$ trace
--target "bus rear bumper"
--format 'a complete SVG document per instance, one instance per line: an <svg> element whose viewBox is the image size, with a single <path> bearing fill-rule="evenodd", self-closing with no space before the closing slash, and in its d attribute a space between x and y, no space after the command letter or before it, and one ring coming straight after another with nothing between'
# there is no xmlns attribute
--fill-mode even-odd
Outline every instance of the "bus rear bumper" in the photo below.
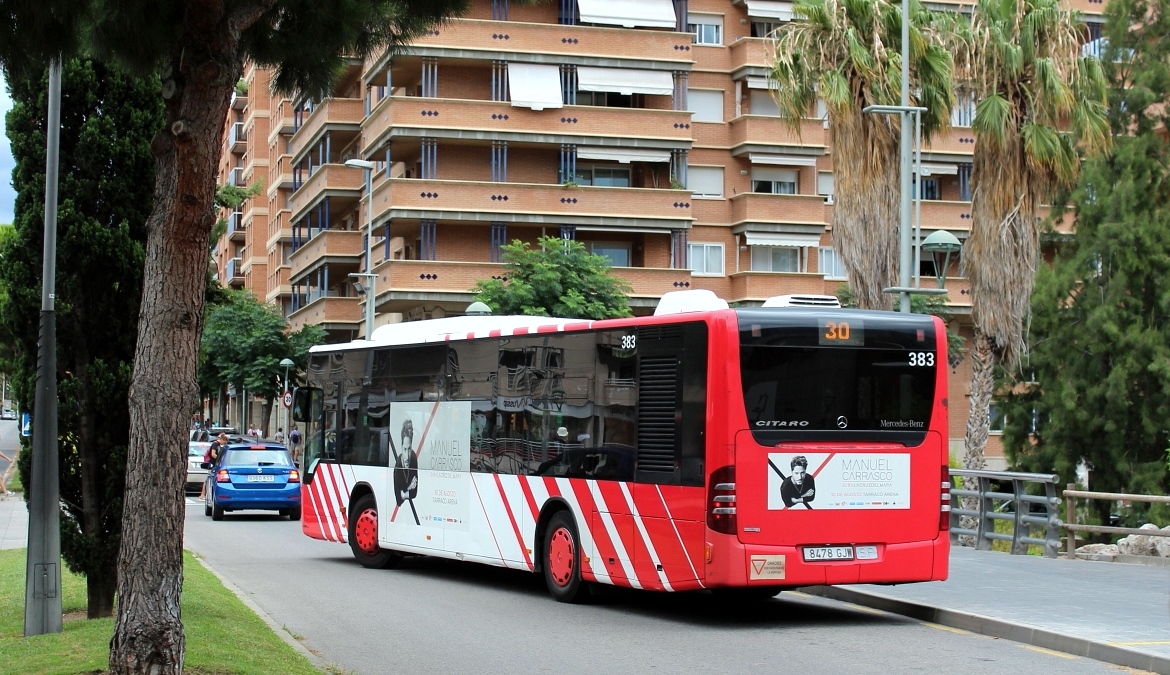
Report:
<svg viewBox="0 0 1170 675"><path fill-rule="evenodd" d="M804 546L774 546L744 545L730 537L711 542L711 560L706 567L706 585L711 588L768 585L789 587L811 585L911 583L947 579L950 542L945 532L934 540L891 544L860 544L854 546L854 560L827 560L805 561ZM859 559L858 555L876 555L868 559ZM861 548L871 549L862 553Z"/></svg>

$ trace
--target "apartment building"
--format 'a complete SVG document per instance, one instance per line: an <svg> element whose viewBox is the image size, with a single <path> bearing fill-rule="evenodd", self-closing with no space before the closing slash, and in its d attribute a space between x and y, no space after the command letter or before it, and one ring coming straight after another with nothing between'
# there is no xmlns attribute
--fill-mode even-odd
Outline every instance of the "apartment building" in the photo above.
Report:
<svg viewBox="0 0 1170 675"><path fill-rule="evenodd" d="M750 306L781 293L833 294L845 276L833 246L833 164L824 110L810 110L797 131L782 122L768 88L771 31L791 18L791 3L778 0L564 0L537 4L476 0L466 16L434 28L403 53L350 62L328 98L318 101L270 97L268 72L249 65L225 123L222 182L265 187L233 213L215 251L220 280L280 306L293 328L317 323L337 342L363 337L367 286L351 275L373 269L376 324L460 314L472 300L475 281L504 275L500 248L505 243L548 235L575 240L610 260L614 274L632 284L631 305L636 313L650 313L664 292L707 288L728 301ZM973 100L966 99L954 110L953 127L924 149L921 176L921 239L941 228L964 240L969 229ZM966 360L951 371L952 454L961 453L970 369ZM960 319L969 312L969 292L959 259L946 272L950 303ZM1090 21L1089 37L1099 37L1101 0L1072 0ZM927 254L919 265L926 284L934 282L935 266ZM997 437L987 448L994 467L1003 466ZM368 185L366 169L346 165L347 160L372 161ZM937 2L937 8L961 8L959 3Z"/></svg>

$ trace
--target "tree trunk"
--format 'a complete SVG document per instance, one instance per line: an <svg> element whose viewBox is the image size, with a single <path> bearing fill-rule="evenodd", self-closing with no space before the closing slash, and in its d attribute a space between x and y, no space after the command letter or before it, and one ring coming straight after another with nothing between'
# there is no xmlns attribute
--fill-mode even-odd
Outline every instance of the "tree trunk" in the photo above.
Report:
<svg viewBox="0 0 1170 675"><path fill-rule="evenodd" d="M96 570L91 570L87 577L87 619L110 617L114 612L114 601L117 582L117 566L109 563L104 569Z"/></svg>
<svg viewBox="0 0 1170 675"><path fill-rule="evenodd" d="M261 417L262 421L262 436L266 438L271 437L270 430L270 424L272 420L273 403L274 398L270 396L263 399L262 408L262 413Z"/></svg>
<svg viewBox="0 0 1170 675"><path fill-rule="evenodd" d="M100 462L97 446L96 420L93 413L94 407L92 400L91 375L89 368L90 358L88 354L82 354L79 358L81 365L77 377L80 383L78 390L78 404L81 412L79 423L77 445L81 468L82 503L84 513L81 523L83 534L93 542L93 552L86 570L87 590L87 619L104 618L112 615L117 569L115 564L105 564L107 539L115 535L102 535L102 529L106 502L103 498L104 491L99 483Z"/></svg>
<svg viewBox="0 0 1170 675"><path fill-rule="evenodd" d="M984 469L986 464L984 454L990 426L989 410L994 384L995 355L991 338L975 327L971 354L972 365L972 378L970 386L969 409L964 448L963 469ZM964 497L961 504L964 509L973 510L978 508L978 499L974 497ZM961 527L973 529L977 524L976 519L970 516L964 516L961 520ZM975 545L974 537L964 535L958 538L960 545L971 546ZM975 481L965 481L965 488L969 484Z"/></svg>
<svg viewBox="0 0 1170 675"><path fill-rule="evenodd" d="M191 412L199 404L196 371L203 320L209 235L215 220L213 205L224 123L233 87L242 70L237 43L239 26L228 22L220 3L190 3L185 14L184 40L177 44L162 74L162 95L166 102L167 127L153 139L152 150L157 162L153 212L148 220L142 303L129 403L131 426L123 515L123 538L119 556L115 631L110 644L109 671L114 674L181 675L186 644L180 614L187 431Z"/></svg>

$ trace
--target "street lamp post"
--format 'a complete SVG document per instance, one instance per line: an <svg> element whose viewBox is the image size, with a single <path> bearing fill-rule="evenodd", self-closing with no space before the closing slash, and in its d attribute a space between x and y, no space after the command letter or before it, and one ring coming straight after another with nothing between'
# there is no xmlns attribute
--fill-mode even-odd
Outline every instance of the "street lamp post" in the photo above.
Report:
<svg viewBox="0 0 1170 675"><path fill-rule="evenodd" d="M351 159L344 161L347 167L363 169L365 176L367 206L366 265L364 273L352 273L349 277L359 277L365 280L365 293L366 297L365 316L365 334L366 340L371 340L374 327L376 296L376 275L372 273L372 243L373 219L372 177L375 164L369 161L357 159Z"/></svg>
<svg viewBox="0 0 1170 675"><path fill-rule="evenodd" d="M284 358L278 363L285 368L284 385L282 391L282 405L284 405L283 396L289 392L289 369L296 364L290 358ZM284 427L286 436L286 440L288 432L291 427L290 410L290 406L286 406L286 422Z"/></svg>

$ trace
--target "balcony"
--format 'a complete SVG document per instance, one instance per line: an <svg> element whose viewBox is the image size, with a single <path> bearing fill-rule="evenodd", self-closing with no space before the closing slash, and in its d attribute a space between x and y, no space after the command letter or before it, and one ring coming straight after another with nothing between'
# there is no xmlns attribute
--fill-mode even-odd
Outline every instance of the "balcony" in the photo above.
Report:
<svg viewBox="0 0 1170 675"><path fill-rule="evenodd" d="M233 91L231 98L231 108L237 110L242 110L247 106L248 100L248 95L246 91L242 94Z"/></svg>
<svg viewBox="0 0 1170 675"><path fill-rule="evenodd" d="M815 148L823 152L829 141L828 132L820 119L802 119L799 130L795 130L781 118L772 116L746 115L732 119L729 124L730 143L733 155L741 155L750 151L762 152L775 151L783 147Z"/></svg>
<svg viewBox="0 0 1170 675"><path fill-rule="evenodd" d="M689 147L691 139L691 113L685 111L621 108L594 106L568 106L555 110L535 111L528 108L511 106L509 102L427 98L395 96L379 104L364 124L365 152L368 156L378 151L388 140L391 128L467 130L469 138L482 138L482 133L525 134L544 137L551 136L593 137L600 143L602 139L614 137L670 141L659 147ZM542 138L542 142L559 142Z"/></svg>
<svg viewBox="0 0 1170 675"><path fill-rule="evenodd" d="M971 202L964 201L921 200L921 223L924 230L940 229L955 230L969 230L971 226Z"/></svg>
<svg viewBox="0 0 1170 675"><path fill-rule="evenodd" d="M426 56L442 56L446 49L462 58L507 59L514 53L584 55L608 60L625 59L642 62L649 60L676 62L679 70L690 70L693 54L690 34L650 30L638 30L636 39L631 39L630 29L466 19L455 19L412 41L410 53ZM384 85L389 59L384 53L362 77L370 84ZM623 63L618 67L638 67L638 63Z"/></svg>
<svg viewBox="0 0 1170 675"><path fill-rule="evenodd" d="M770 70L773 63L772 40L764 38L741 38L729 45L730 66L733 78L738 78L741 71L745 69L761 69Z"/></svg>
<svg viewBox="0 0 1170 675"><path fill-rule="evenodd" d="M797 195L754 193L741 193L730 198L731 208L731 223L758 222L813 224L824 226L827 222L826 211L832 207L825 205L825 197L818 195Z"/></svg>
<svg viewBox="0 0 1170 675"><path fill-rule="evenodd" d="M243 213L239 211L235 211L228 216L226 226L226 233L230 241L243 241L246 234L243 224Z"/></svg>
<svg viewBox="0 0 1170 675"><path fill-rule="evenodd" d="M831 293L822 273L800 273L743 271L729 275L730 283L729 302L761 302L773 296L787 294L822 294Z"/></svg>
<svg viewBox="0 0 1170 675"><path fill-rule="evenodd" d="M319 325L328 329L356 329L362 321L363 317L360 299L356 297L319 296L289 315L289 325L291 331L296 331L308 325Z"/></svg>
<svg viewBox="0 0 1170 675"><path fill-rule="evenodd" d="M328 132L341 135L333 144L336 150L340 150L361 131L361 121L365 116L364 99L329 98L318 103L309 116L295 132L289 142L289 148L295 159L294 164L299 163L310 149Z"/></svg>
<svg viewBox="0 0 1170 675"><path fill-rule="evenodd" d="M334 212L339 213L345 208L353 206L360 197L364 186L364 170L339 164L326 164L315 168L311 176L289 198L289 208L292 213L292 222L298 221L311 209L326 197L341 198L346 204L337 203L338 209Z"/></svg>
<svg viewBox="0 0 1170 675"><path fill-rule="evenodd" d="M243 122L235 122L229 129L229 147L231 152L238 154L245 152L247 148L247 135L245 131Z"/></svg>
<svg viewBox="0 0 1170 675"><path fill-rule="evenodd" d="M924 144L923 153L941 153L961 155L965 155L968 157L957 157L954 161L970 161L969 157L974 154L975 144L975 136L973 130L969 127L961 127L953 126L946 130L936 134L929 144Z"/></svg>
<svg viewBox="0 0 1170 675"><path fill-rule="evenodd" d="M327 230L320 232L290 255L291 279L292 283L300 283L304 276L314 271L323 264L333 264L356 268L364 252L363 243L363 233L359 231Z"/></svg>
<svg viewBox="0 0 1170 675"><path fill-rule="evenodd" d="M560 185L411 179L397 178L382 181L374 190L375 208L379 213L391 208L391 217L423 217L437 219L473 221L506 219L510 222L597 224L661 228L687 228L691 221L691 192L684 190L599 187L565 187Z"/></svg>
<svg viewBox="0 0 1170 675"><path fill-rule="evenodd" d="M228 281L233 284L238 283L242 283L244 279L242 265L242 258L236 257L228 260L226 267L225 276Z"/></svg>
<svg viewBox="0 0 1170 675"><path fill-rule="evenodd" d="M423 303L441 305L448 312L462 312L474 298L473 287L477 281L505 275L508 268L500 263L447 261L394 260L380 262L373 270L380 275L376 286L379 312L406 312ZM691 271L683 269L634 268L618 267L611 270L612 275L632 285L631 302L636 305L638 298L656 299L666 292L693 288Z"/></svg>
<svg viewBox="0 0 1170 675"><path fill-rule="evenodd" d="M229 170L227 178L227 184L236 187L245 187L243 174L244 168L242 167L236 167Z"/></svg>

